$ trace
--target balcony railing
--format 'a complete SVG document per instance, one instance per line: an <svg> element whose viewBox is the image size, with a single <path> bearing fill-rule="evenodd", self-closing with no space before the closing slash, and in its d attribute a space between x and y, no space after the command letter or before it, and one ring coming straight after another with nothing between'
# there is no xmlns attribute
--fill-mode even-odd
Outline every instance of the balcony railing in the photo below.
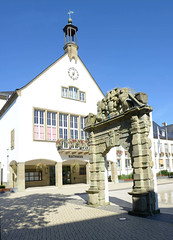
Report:
<svg viewBox="0 0 173 240"><path fill-rule="evenodd" d="M88 151L88 140L78 139L67 139L69 140L62 139L58 139L56 142L56 146L58 150L79 150Z"/></svg>

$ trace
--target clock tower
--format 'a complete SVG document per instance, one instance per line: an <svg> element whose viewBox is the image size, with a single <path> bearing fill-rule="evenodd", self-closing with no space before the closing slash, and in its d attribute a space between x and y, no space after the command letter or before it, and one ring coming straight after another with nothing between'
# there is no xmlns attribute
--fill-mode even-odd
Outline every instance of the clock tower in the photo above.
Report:
<svg viewBox="0 0 173 240"><path fill-rule="evenodd" d="M77 52L78 48L77 41L77 34L78 28L72 24L71 13L74 13L71 11L68 12L69 16L68 23L63 29L63 30L65 34L65 43L64 50L66 54L67 52L70 60L70 62L73 58L75 61L76 64L77 62L78 56Z"/></svg>

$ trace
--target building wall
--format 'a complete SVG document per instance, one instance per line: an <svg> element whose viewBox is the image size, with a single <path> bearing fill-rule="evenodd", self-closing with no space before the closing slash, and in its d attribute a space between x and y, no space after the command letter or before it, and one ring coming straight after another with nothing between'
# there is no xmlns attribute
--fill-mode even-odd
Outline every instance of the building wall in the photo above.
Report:
<svg viewBox="0 0 173 240"><path fill-rule="evenodd" d="M40 158L44 158L53 160L57 161L61 161L61 157L57 154L57 150L54 142L33 141L33 116L34 108L39 109L62 112L63 113L68 113L85 116L90 112L96 113L97 101L103 97L101 92L98 88L95 83L90 76L83 66L79 59L77 64L70 62L67 55L62 58L43 74L21 91L20 104L20 130L19 137L20 135L19 143L20 151L18 161L25 162L25 161ZM70 99L62 98L61 93L61 86L69 87L67 86L74 86L78 88L86 93L86 102L82 102ZM79 80L72 80L68 75L68 69L74 66L78 70L79 74ZM27 151L31 147L33 151Z"/></svg>
<svg viewBox="0 0 173 240"><path fill-rule="evenodd" d="M6 100L4 99L0 99L0 111L6 102Z"/></svg>
<svg viewBox="0 0 173 240"><path fill-rule="evenodd" d="M8 169L7 164L7 149L9 149L8 158L9 163L13 161L19 162L23 162L40 159L48 159L57 162L61 162L62 159L56 148L55 141L37 141L33 139L34 117L34 109L46 110L58 113L66 113L79 116L86 116L89 112L96 113L97 109L97 101L103 98L103 94L79 58L76 64L73 60L70 62L67 54L66 54L52 65L45 71L27 85L18 91L19 95L17 98L5 113L0 117L0 158L1 166L4 170L4 181L7 181L7 173ZM62 97L62 87L68 87L73 86L86 94L85 102ZM76 80L71 79L68 74L68 69L75 66L79 73L79 78ZM11 131L14 130L14 149L11 148ZM27 183L26 186L31 185L33 183ZM57 125L58 123L58 117L57 119Z"/></svg>
<svg viewBox="0 0 173 240"><path fill-rule="evenodd" d="M18 143L19 137L18 133L19 127L18 121L19 113L19 103L18 99L16 99L6 112L0 117L0 158L1 166L3 169L3 181L6 182L7 182L7 171L10 171L7 165L8 162L8 164L12 161L18 159L18 153L19 155L18 146L19 146ZM13 145L15 146L12 146L11 141L11 134L14 129L14 138Z"/></svg>
<svg viewBox="0 0 173 240"><path fill-rule="evenodd" d="M154 154L155 168L158 174L161 170L167 170L169 172L173 172L173 140L165 140L161 139L159 140L157 139L153 139L154 150ZM165 143L168 147L168 148L165 147ZM160 148L158 147L160 144Z"/></svg>

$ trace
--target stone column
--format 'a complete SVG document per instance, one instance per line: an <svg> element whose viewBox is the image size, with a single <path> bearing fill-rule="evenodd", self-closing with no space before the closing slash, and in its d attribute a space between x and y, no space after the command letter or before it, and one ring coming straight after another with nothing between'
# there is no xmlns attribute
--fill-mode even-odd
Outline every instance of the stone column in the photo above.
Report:
<svg viewBox="0 0 173 240"><path fill-rule="evenodd" d="M20 161L17 165L17 185L18 191L24 191L25 189L25 163L21 162Z"/></svg>
<svg viewBox="0 0 173 240"><path fill-rule="evenodd" d="M132 162L134 170L133 181L133 189L131 193L133 202L133 210L129 214L141 216L147 216L153 214L155 211L155 200L154 185L152 169L151 169L153 165L151 155L151 141L148 137L150 128L150 121L148 116L149 115L145 114L140 117L136 116L132 116L131 129L130 129L132 140Z"/></svg>
<svg viewBox="0 0 173 240"><path fill-rule="evenodd" d="M117 167L117 163L115 162L111 162L111 178L112 182L117 183L118 183L118 178Z"/></svg>
<svg viewBox="0 0 173 240"><path fill-rule="evenodd" d="M89 184L90 182L90 177L89 166L89 162L87 162L86 165L86 184Z"/></svg>
<svg viewBox="0 0 173 240"><path fill-rule="evenodd" d="M89 201L88 201L90 205L104 205L106 204L105 199L105 160L102 154L104 152L105 148L105 144L103 143L96 145L90 145L90 151L89 149L90 159L90 187L88 191L87 191L89 199Z"/></svg>
<svg viewBox="0 0 173 240"><path fill-rule="evenodd" d="M57 162L55 165L55 185L58 187L62 187L62 162Z"/></svg>

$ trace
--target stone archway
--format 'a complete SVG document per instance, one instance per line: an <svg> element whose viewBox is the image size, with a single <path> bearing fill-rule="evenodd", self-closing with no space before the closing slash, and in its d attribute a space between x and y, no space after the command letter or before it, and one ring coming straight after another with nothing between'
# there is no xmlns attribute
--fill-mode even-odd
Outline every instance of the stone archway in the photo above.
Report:
<svg viewBox="0 0 173 240"><path fill-rule="evenodd" d="M89 114L86 118L86 125L85 129L89 134L89 145L90 167L90 187L88 193L89 204L94 205L103 205L107 204L107 200L105 188L105 157L111 148L117 146L122 145L130 154L132 162L133 172L133 188L130 193L132 196L133 208L129 214L146 216L156 212L155 205L155 199L154 184L152 168L153 165L151 151L151 139L149 138L149 134L151 125L150 118L150 113L153 108L147 105L147 95L144 93L138 93L134 95L130 93L128 88L124 88L122 89L116 88L107 93L106 97L97 103L97 115Z"/></svg>

